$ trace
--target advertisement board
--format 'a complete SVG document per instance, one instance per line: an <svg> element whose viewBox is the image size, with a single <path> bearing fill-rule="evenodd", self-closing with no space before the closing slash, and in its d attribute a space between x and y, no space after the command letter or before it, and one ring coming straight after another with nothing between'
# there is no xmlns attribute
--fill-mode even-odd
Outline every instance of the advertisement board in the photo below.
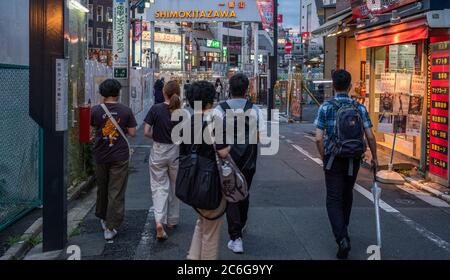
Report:
<svg viewBox="0 0 450 280"><path fill-rule="evenodd" d="M383 14L403 6L416 2L416 0L352 0L351 5L352 5L353 19L362 18L367 18L369 14Z"/></svg>
<svg viewBox="0 0 450 280"><path fill-rule="evenodd" d="M163 42L155 42L155 50L158 55L159 55L160 67L161 70L181 70L181 48L179 44L175 44Z"/></svg>
<svg viewBox="0 0 450 280"><path fill-rule="evenodd" d="M205 22L209 21L232 22L240 21L243 22L261 22L261 18L258 13L257 4L256 5L257 0L239 0L235 1L217 0L198 0L194 1L178 0L165 0L163 1L156 1L149 9L149 21L172 22L177 22L181 21L186 22Z"/></svg>

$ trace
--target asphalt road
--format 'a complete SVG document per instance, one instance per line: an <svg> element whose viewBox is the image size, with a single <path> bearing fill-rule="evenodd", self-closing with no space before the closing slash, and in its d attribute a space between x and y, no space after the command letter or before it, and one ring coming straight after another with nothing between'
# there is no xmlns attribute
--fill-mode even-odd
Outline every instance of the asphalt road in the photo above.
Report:
<svg viewBox="0 0 450 280"><path fill-rule="evenodd" d="M281 259L286 260L335 260L336 247L327 216L325 205L325 189L323 172L314 144L309 134L313 129L312 124L284 124L280 128L281 140L279 152L273 156L260 156L258 164L258 169L251 190L251 205L247 232L244 236L245 254L235 255L225 247L228 240L226 222L222 229L220 258L232 260L262 259L267 260ZM83 259L127 259L160 260L185 259L191 241L196 215L189 207L183 206L181 210L181 223L175 231L169 233L170 239L162 243L155 242L155 229L152 211L148 211L152 207L148 170L148 156L151 142L139 137L134 142L136 153L133 159L126 204L126 221L114 244L104 244L99 223L92 213L88 216L83 224L81 234L70 239L70 243L80 245ZM414 190L392 185L383 185L381 214L383 245L381 252L381 259L450 259L450 205L428 195ZM349 259L365 260L371 256L367 252L368 247L376 243L374 208L371 199L370 188L372 184L370 172L362 168L355 191L355 196L350 228L353 249Z"/></svg>

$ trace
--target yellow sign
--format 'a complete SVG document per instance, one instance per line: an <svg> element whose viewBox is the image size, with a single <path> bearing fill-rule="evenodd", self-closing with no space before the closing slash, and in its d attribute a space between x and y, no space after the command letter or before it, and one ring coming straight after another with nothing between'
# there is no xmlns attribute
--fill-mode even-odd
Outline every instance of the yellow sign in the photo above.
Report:
<svg viewBox="0 0 450 280"><path fill-rule="evenodd" d="M161 42L174 43L181 44L181 36L179 35L173 34L159 33L155 33L155 42Z"/></svg>
<svg viewBox="0 0 450 280"><path fill-rule="evenodd" d="M233 10L182 10L178 11L156 11L155 16L156 19L213 19L236 18L236 12Z"/></svg>

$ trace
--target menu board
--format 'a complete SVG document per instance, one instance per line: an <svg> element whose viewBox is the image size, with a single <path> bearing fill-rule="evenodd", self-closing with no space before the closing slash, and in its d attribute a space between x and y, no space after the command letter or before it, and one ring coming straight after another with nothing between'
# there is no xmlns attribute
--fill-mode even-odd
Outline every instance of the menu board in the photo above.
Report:
<svg viewBox="0 0 450 280"><path fill-rule="evenodd" d="M448 117L449 113L448 109L449 99L449 70L450 42L448 37L445 42L440 38L431 38L430 50L429 61L430 59L431 70L429 74L428 109L429 113L429 121L427 125L427 135L429 140L427 144L429 172L448 180Z"/></svg>

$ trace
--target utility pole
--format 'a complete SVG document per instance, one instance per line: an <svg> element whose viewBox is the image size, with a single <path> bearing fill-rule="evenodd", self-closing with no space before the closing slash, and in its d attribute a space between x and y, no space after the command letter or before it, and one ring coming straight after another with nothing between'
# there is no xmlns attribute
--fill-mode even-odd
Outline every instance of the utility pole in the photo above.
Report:
<svg viewBox="0 0 450 280"><path fill-rule="evenodd" d="M68 96L67 43L64 35L68 27L68 13L65 1L55 0L30 0L30 41L30 82L29 111L30 115L43 130L43 251L45 252L63 249L67 242L67 160L68 124L67 105Z"/></svg>
<svg viewBox="0 0 450 280"><path fill-rule="evenodd" d="M269 63L270 65L270 80L271 80L268 98L269 98L268 103L268 121L272 121L272 117L271 113L274 108L274 88L276 84L277 80L278 72L278 19L278 0L274 0L273 3L274 7L273 8L274 11L273 16L273 29L274 27L273 36L273 45L274 47L272 57L271 55Z"/></svg>

